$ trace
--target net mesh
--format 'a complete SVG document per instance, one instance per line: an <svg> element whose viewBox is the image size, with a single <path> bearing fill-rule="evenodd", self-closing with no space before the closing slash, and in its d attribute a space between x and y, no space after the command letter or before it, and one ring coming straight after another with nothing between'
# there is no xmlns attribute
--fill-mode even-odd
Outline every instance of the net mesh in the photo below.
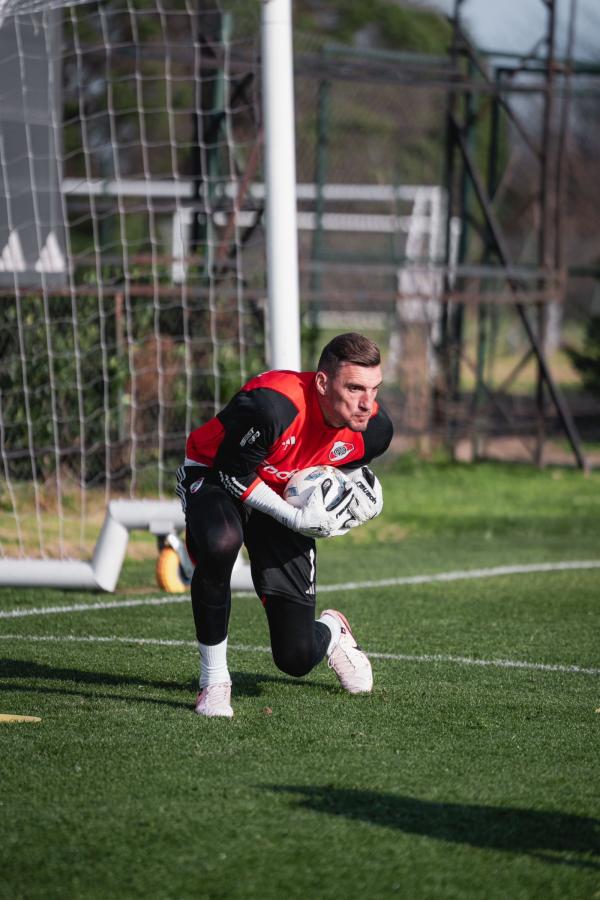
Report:
<svg viewBox="0 0 600 900"><path fill-rule="evenodd" d="M0 142L0 437L2 457L2 522L0 536L3 555L67 557L90 554L107 501L114 495L172 497L174 469L181 462L186 434L220 408L249 372L265 368L262 203L253 189L261 168L257 83L257 7L253 4L198 4L181 0L112 0L105 2L10 2L2 7L0 30L2 136Z"/></svg>

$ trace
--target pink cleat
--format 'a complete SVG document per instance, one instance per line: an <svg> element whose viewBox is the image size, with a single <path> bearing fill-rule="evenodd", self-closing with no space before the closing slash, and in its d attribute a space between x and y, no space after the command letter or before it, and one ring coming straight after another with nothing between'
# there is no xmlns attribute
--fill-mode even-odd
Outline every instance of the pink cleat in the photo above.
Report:
<svg viewBox="0 0 600 900"><path fill-rule="evenodd" d="M195 707L195 713L202 716L213 717L224 717L229 718L233 717L233 710L231 706L231 681L226 682L221 682L209 685L201 690L197 695Z"/></svg>
<svg viewBox="0 0 600 900"><path fill-rule="evenodd" d="M340 640L328 659L328 664L335 672L343 688L351 693L366 693L371 692L373 685L373 677L371 665L367 656L358 645L354 637L349 624L344 615L340 611L328 609L323 611L339 620L341 627L341 635Z"/></svg>

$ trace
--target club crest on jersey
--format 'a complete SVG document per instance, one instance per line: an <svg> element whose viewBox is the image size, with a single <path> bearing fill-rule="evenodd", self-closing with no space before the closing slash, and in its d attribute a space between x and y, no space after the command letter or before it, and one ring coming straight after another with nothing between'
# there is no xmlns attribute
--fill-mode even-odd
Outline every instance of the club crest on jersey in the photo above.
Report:
<svg viewBox="0 0 600 900"><path fill-rule="evenodd" d="M349 455L354 449L354 445L348 442L336 441L332 446L329 452L329 461L335 462L343 459Z"/></svg>
<svg viewBox="0 0 600 900"><path fill-rule="evenodd" d="M203 478L196 481L191 485L189 489L192 494L196 493L201 487L203 483L204 479L205 478Z"/></svg>

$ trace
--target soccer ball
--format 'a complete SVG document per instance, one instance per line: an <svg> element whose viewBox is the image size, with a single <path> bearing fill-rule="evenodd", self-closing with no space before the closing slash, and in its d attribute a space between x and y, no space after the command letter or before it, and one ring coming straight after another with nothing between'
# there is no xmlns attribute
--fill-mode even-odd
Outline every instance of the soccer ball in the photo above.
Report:
<svg viewBox="0 0 600 900"><path fill-rule="evenodd" d="M320 465L297 471L288 481L284 491L284 499L294 507L301 508L305 505L315 489L320 489L326 507L340 500L347 488L348 480L342 472L332 466Z"/></svg>

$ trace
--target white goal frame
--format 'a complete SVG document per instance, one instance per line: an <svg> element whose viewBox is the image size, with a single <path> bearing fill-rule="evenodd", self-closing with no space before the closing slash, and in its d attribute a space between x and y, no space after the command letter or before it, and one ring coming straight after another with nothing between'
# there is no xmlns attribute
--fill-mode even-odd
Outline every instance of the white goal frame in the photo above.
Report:
<svg viewBox="0 0 600 900"><path fill-rule="evenodd" d="M298 287L298 253L297 242L291 0L261 0L262 68L266 212L266 257L268 314L267 319L269 362L272 367L300 369L300 325ZM35 586L114 591L126 553L129 535L133 529L146 530L163 539L174 535L185 527L178 501L156 500L114 500L107 495L106 516L91 560L38 558L0 558L0 586ZM50 293L52 274L64 275L68 266L54 234L43 246L38 227L39 261L35 268L40 274L45 303ZM6 0L0 12L0 27L12 17L25 13L41 15L61 7L61 2L42 3L37 0ZM17 229L13 229L0 262L0 270L14 272L15 288L19 295L18 278L23 264ZM238 560L232 579L232 589L246 590L251 586L249 567ZM56 145L60 143L60 122L53 121L52 128ZM86 0L65 0L64 7L85 6ZM236 198L231 218L235 229L240 211ZM162 12L163 4L157 0L157 11ZM10 195L7 187L7 202L10 208ZM3 450L3 431L0 438ZM58 516L61 509L59 496ZM0 395L0 421L2 409Z"/></svg>

